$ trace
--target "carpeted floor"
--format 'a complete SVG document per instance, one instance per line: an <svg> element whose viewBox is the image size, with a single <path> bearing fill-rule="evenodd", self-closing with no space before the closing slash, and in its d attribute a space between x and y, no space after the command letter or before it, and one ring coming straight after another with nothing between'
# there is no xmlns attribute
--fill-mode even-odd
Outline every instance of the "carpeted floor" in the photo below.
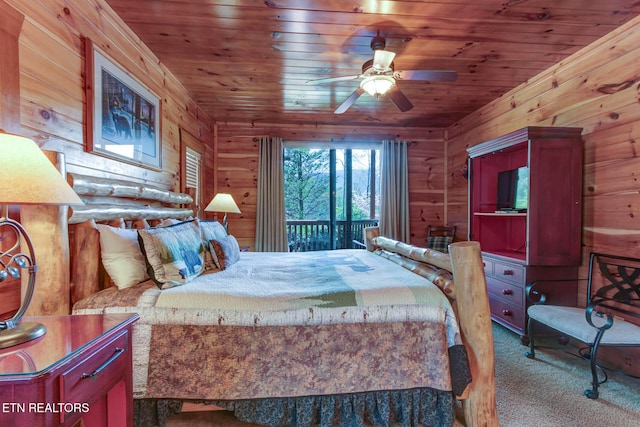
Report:
<svg viewBox="0 0 640 427"><path fill-rule="evenodd" d="M589 362L561 351L540 349L536 351L536 360L530 360L523 355L528 349L519 344L519 337L499 326L494 326L494 335L496 358L496 381L498 413L503 427L619 427L640 426L640 380L623 375L609 372L609 380L599 388L600 396L598 400L592 400L585 397L582 392L590 386L591 378Z"/></svg>
<svg viewBox="0 0 640 427"><path fill-rule="evenodd" d="M590 371L588 362L563 352L542 349L536 352L537 360L531 360L523 356L527 348L520 344L519 337L502 327L494 325L494 337L496 353L496 376L498 413L502 427L619 427L640 426L640 380L614 373L609 373L609 381L600 387L600 398L594 401L586 398L582 392L590 385ZM224 411L184 413L170 419L167 427L259 427L235 420L232 415Z"/></svg>

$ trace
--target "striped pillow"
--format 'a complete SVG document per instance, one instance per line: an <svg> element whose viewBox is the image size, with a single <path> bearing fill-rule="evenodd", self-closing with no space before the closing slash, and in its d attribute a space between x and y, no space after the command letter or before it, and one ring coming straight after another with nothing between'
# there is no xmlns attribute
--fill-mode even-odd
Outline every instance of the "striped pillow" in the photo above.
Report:
<svg viewBox="0 0 640 427"><path fill-rule="evenodd" d="M228 235L220 239L212 239L210 242L210 249L212 257L216 265L220 270L224 270L239 260L240 254L239 244L233 235Z"/></svg>

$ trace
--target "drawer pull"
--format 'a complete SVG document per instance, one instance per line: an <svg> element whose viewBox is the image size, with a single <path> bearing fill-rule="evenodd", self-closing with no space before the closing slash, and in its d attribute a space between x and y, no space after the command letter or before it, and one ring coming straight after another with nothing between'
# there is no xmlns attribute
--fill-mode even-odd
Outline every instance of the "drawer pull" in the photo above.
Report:
<svg viewBox="0 0 640 427"><path fill-rule="evenodd" d="M512 270L504 270L503 273L503 275L508 276L512 276L514 275L514 271Z"/></svg>
<svg viewBox="0 0 640 427"><path fill-rule="evenodd" d="M512 295L513 293L514 292L510 289L503 289L502 292L503 295Z"/></svg>
<svg viewBox="0 0 640 427"><path fill-rule="evenodd" d="M96 376L102 371L105 369L112 363L120 356L126 351L122 348L116 348L114 354L104 363L99 367L92 373L91 374L83 373L81 377L82 379L91 378L95 377Z"/></svg>
<svg viewBox="0 0 640 427"><path fill-rule="evenodd" d="M511 310L505 309L501 311L504 316L511 316L512 314Z"/></svg>

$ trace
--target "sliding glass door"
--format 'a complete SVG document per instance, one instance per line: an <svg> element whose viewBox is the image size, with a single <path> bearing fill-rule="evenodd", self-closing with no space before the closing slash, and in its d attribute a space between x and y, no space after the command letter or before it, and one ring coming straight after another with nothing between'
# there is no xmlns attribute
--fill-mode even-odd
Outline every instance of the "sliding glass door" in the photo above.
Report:
<svg viewBox="0 0 640 427"><path fill-rule="evenodd" d="M379 213L379 198L380 178L379 153L377 149L285 148L284 172L285 180L285 200L289 245L290 251L304 251L361 247L353 240L362 241L362 231L364 227L377 224Z"/></svg>

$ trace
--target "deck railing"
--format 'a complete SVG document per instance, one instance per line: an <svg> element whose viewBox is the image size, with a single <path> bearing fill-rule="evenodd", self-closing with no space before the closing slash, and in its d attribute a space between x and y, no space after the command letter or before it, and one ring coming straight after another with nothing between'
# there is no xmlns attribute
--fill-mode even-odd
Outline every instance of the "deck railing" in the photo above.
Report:
<svg viewBox="0 0 640 427"><path fill-rule="evenodd" d="M290 252L302 252L332 249L330 242L330 221L326 220L287 220L287 233L289 245ZM336 221L336 249L341 249L350 248L359 249L363 247L353 242L353 240L362 241L364 227L375 226L379 223L377 219L369 219L367 220L356 220L350 221L350 228L347 221Z"/></svg>

